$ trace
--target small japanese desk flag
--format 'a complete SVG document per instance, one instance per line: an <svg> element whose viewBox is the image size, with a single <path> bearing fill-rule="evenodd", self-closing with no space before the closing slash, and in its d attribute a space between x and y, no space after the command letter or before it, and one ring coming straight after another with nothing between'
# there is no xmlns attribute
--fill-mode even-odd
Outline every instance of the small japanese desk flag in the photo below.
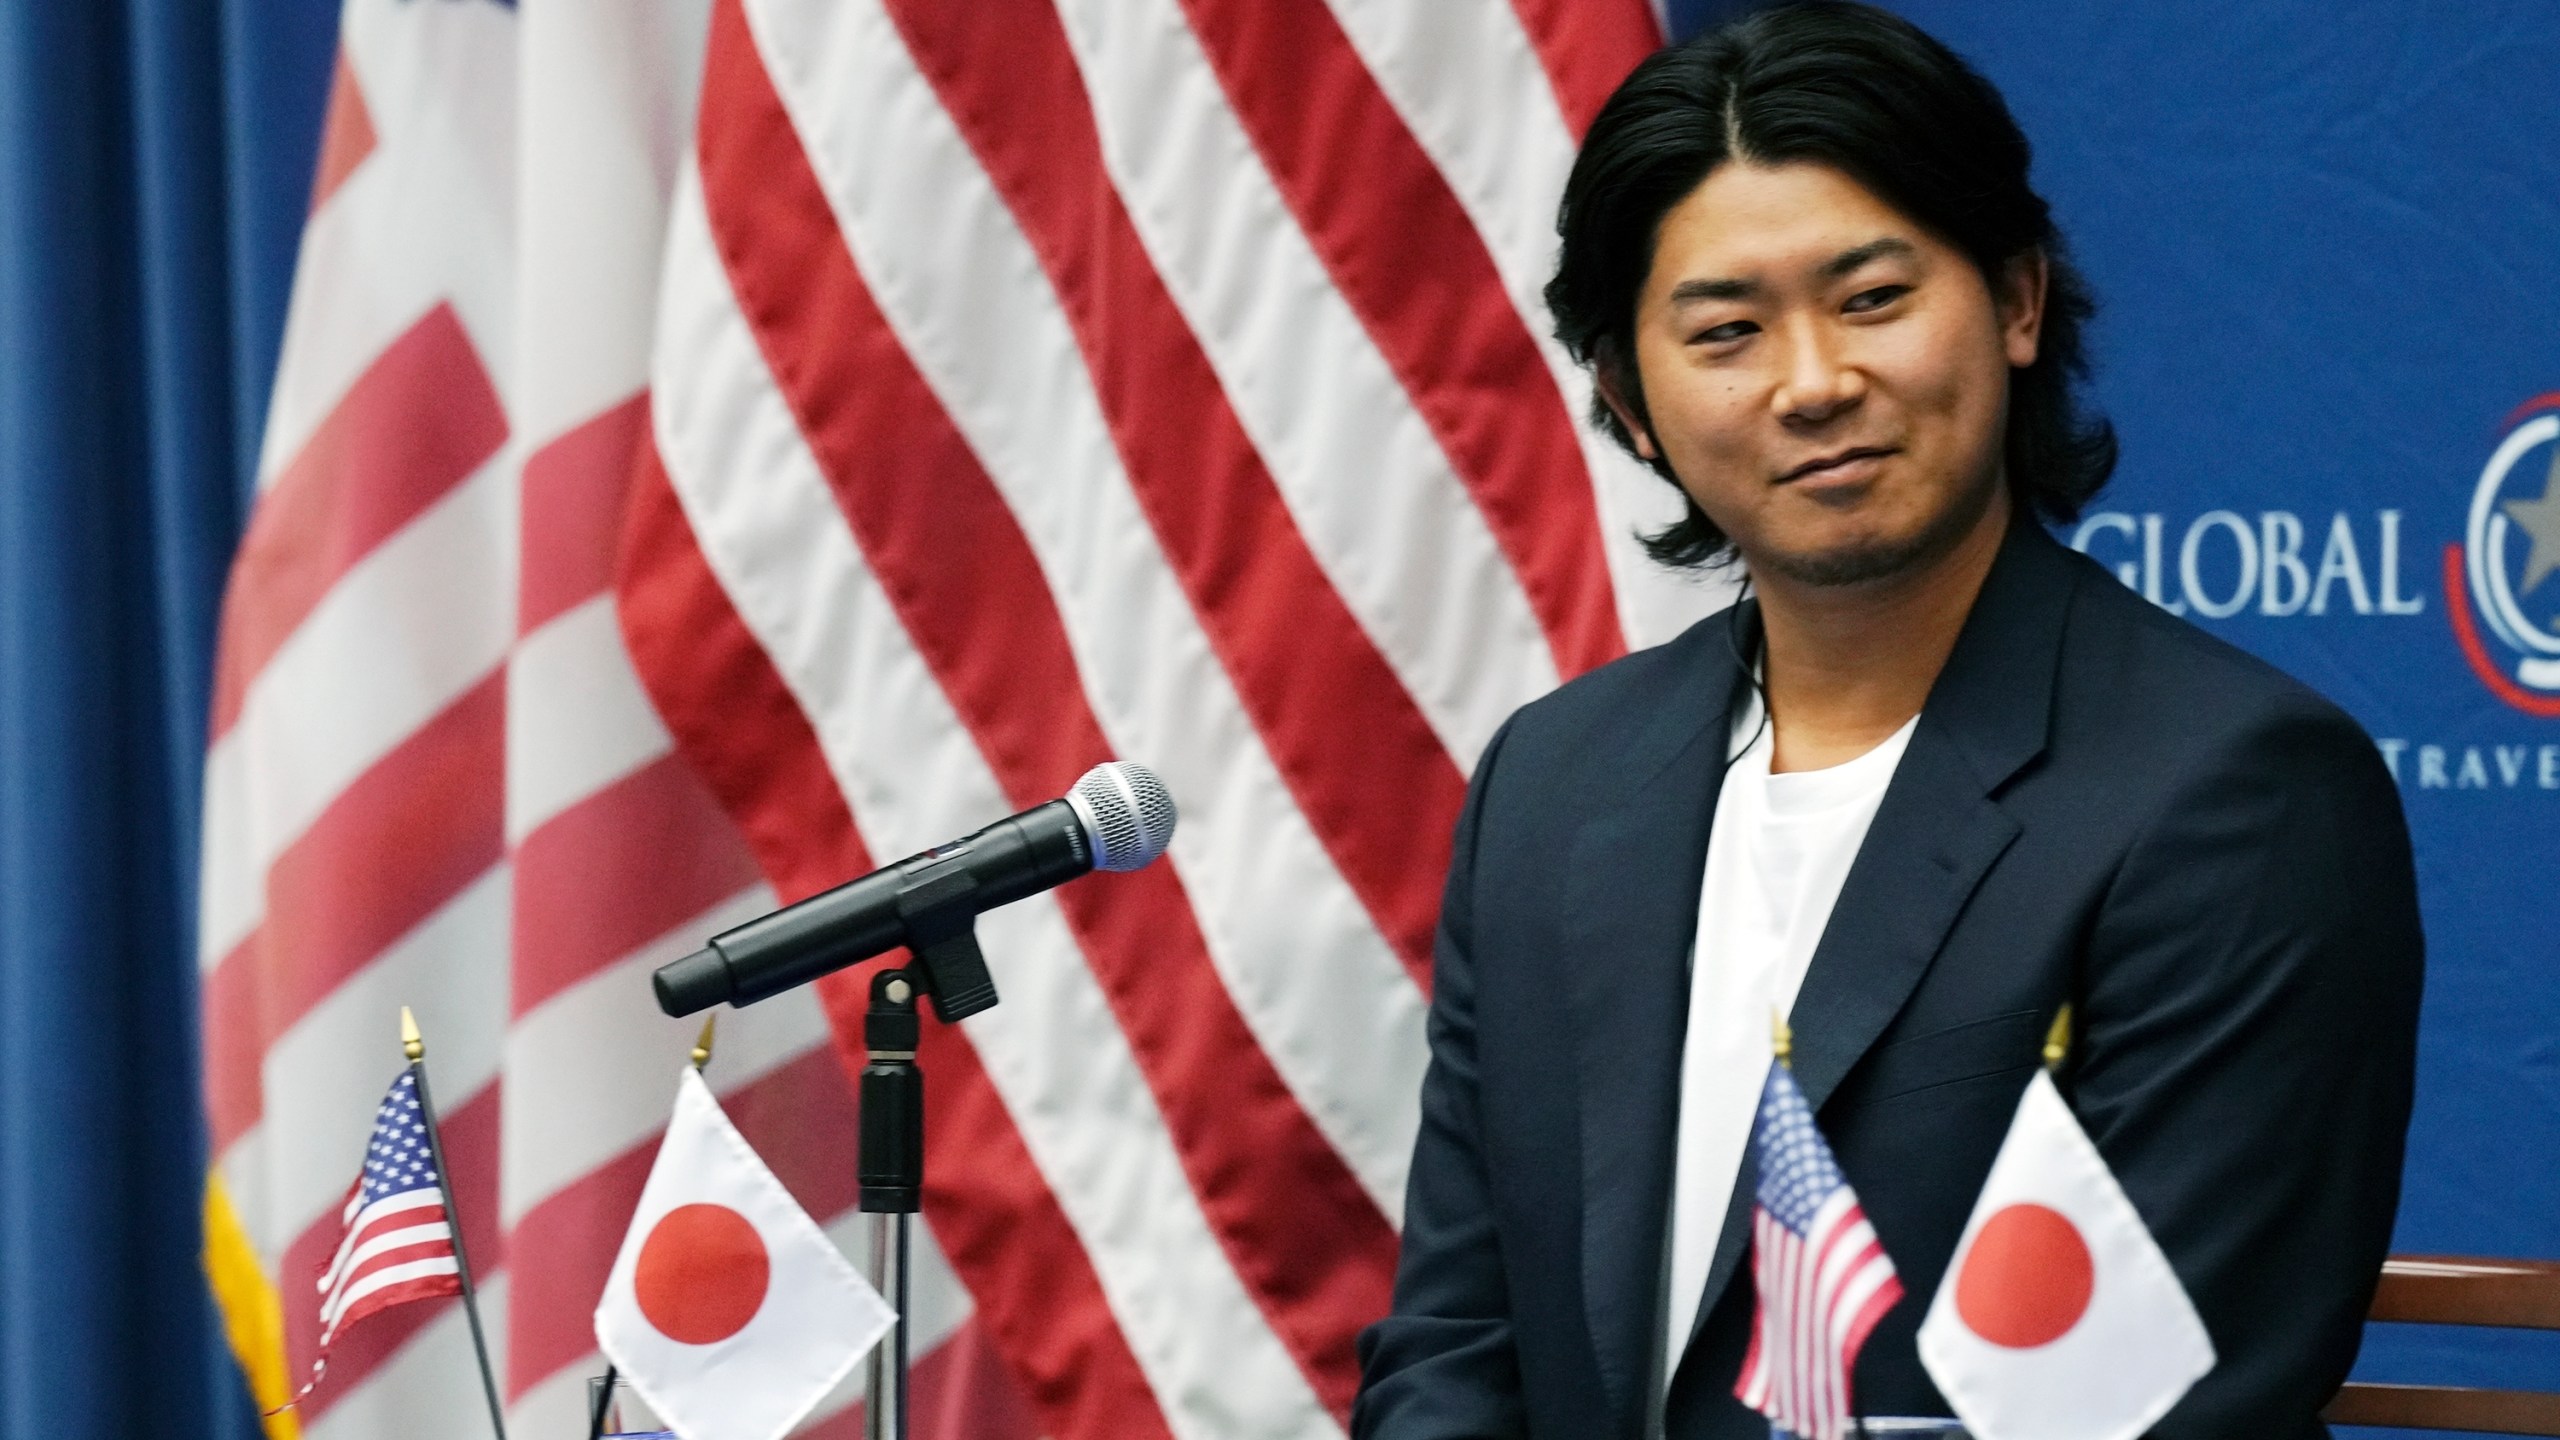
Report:
<svg viewBox="0 0 2560 1440"><path fill-rule="evenodd" d="M597 1341L620 1373L685 1440L781 1440L889 1330L895 1314L784 1189L725 1116L697 1071L686 1069L670 1123L596 1313Z"/></svg>
<svg viewBox="0 0 2560 1440"><path fill-rule="evenodd" d="M2045 1071L2031 1081L1918 1336L1919 1353L1932 1378L1976 1440L2134 1440L2165 1414L2216 1361L2210 1338L2166 1258Z"/></svg>

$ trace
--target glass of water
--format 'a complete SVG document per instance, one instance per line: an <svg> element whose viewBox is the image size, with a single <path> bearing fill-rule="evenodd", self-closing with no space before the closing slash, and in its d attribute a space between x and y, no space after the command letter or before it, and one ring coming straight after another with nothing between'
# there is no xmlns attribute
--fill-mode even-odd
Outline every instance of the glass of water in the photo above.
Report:
<svg viewBox="0 0 2560 1440"><path fill-rule="evenodd" d="M674 1433L629 1383L617 1377L595 1376L587 1381L587 1416L593 1419L602 1409L602 1427L596 1433L607 1440L675 1440Z"/></svg>

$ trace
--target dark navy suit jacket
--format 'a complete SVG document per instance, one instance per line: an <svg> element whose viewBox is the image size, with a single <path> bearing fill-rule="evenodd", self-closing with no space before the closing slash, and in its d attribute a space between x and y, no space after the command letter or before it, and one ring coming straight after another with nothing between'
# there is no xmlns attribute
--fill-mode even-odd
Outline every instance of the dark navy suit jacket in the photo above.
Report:
<svg viewBox="0 0 2560 1440"><path fill-rule="evenodd" d="M2023 520L2013 524L1849 873L1792 1013L1795 1073L1908 1292L1866 1345L1854 1381L1860 1411L1891 1416L1949 1414L1916 1358L1914 1338L2060 1004L2075 1002L2081 1030L2061 1088L2180 1274L2221 1360L2154 1433L2183 1440L2286 1440L2325 1433L2315 1416L2349 1369L2393 1222L2410 1099L2423 953L2410 852L2395 786L2360 728L2312 691L2145 602ZM1642 1432L1658 1360L1688 958L1740 671L1729 629L1752 636L1748 608L1588 675L1516 713L1479 762L1461 822L1439 932L1423 1101L1393 1314L1364 1334L1356 1437L1630 1437ZM1766 1440L1767 1424L1730 1397L1750 1322L1747 1164L1664 1415L1673 1440Z"/></svg>

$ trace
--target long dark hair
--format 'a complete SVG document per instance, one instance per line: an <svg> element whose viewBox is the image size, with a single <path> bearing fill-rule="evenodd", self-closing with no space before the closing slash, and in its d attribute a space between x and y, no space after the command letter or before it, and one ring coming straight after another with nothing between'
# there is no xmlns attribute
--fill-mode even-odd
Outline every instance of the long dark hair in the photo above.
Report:
<svg viewBox="0 0 2560 1440"><path fill-rule="evenodd" d="M1836 168L1968 256L1995 287L2008 263L2039 250L2049 264L2046 306L2036 362L2012 373L2004 460L2012 492L2032 514L2054 522L2071 520L2111 475L2118 451L2113 427L2082 406L2074 389L2087 373L2082 332L2095 307L2044 201L2029 184L2030 147L1996 89L1944 45L1901 18L1863 4L1812 0L1763 10L1650 57L1619 86L1592 125L1569 179L1559 216L1561 260L1545 292L1562 342L1579 362L1594 367L1642 422L1646 413L1632 348L1633 315L1663 217L1728 159L1770 164L1809 162ZM1730 540L1691 500L1682 519L1643 540L1656 560L1675 567L1699 567L1730 556ZM1634 439L1607 403L1594 396L1594 421L1633 454ZM1666 461L1648 463L1677 486Z"/></svg>

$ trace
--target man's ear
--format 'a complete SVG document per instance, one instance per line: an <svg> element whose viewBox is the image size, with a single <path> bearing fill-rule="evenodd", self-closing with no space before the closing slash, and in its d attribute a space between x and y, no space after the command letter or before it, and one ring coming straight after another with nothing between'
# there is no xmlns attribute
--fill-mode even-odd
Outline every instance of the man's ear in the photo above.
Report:
<svg viewBox="0 0 2560 1440"><path fill-rule="evenodd" d="M1994 298L1999 314L2005 357L2012 368L2023 369L2033 364L2038 356L2050 278L2050 261L2043 248L2029 249L2005 263Z"/></svg>
<svg viewBox="0 0 2560 1440"><path fill-rule="evenodd" d="M1631 403L1619 384L1621 366L1604 356L1595 367L1595 383L1598 394L1631 438L1638 457L1648 463L1659 462L1660 455L1639 404Z"/></svg>

